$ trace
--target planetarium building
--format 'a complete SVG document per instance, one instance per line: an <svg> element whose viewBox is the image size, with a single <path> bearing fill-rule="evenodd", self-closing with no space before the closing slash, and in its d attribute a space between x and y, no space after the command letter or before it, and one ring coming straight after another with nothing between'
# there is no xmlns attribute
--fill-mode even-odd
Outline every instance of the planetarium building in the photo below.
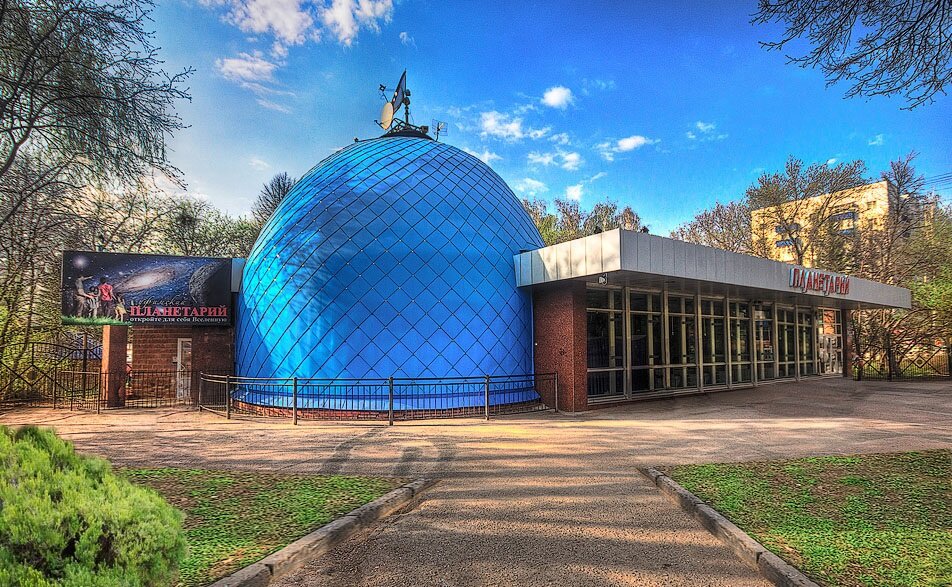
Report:
<svg viewBox="0 0 952 587"><path fill-rule="evenodd" d="M574 411L625 401L758 386L769 382L851 374L849 312L856 309L910 307L910 291L852 277L723 251L638 232L615 230L547 247L518 198L492 169L475 157L406 125L379 138L356 142L320 162L297 183L267 223L237 279L235 334L195 334L194 356L233 356L233 375L222 387L234 408L326 418L327 413L376 417L385 412L470 413L532 405ZM192 369L206 369L197 359Z"/></svg>
<svg viewBox="0 0 952 587"><path fill-rule="evenodd" d="M533 372L531 292L518 288L513 278L513 255L542 246L540 235L518 199L499 176L477 158L419 132L407 130L350 145L318 164L298 182L266 225L244 267L238 315L236 359L237 375L247 378L300 378L310 380L446 379L488 375L495 377L522 376ZM388 398L384 387L367 387L367 393L333 404L339 410L388 410ZM249 385L243 398L248 404L285 406L289 397L266 393ZM439 406L450 409L484 404L486 398L474 388L474 393L457 393ZM539 398L531 384L494 396L493 402L522 402ZM303 399L302 409L319 408Z"/></svg>

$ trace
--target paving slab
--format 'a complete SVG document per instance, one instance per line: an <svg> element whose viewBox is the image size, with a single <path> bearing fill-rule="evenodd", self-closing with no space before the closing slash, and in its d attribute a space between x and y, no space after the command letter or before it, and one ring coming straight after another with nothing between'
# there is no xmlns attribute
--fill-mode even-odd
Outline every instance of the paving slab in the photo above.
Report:
<svg viewBox="0 0 952 587"><path fill-rule="evenodd" d="M102 455L119 464L440 478L440 482L415 510L389 519L334 549L324 558L283 579L278 585L402 586L525 585L765 585L769 584L691 517L666 500L636 468L669 464L771 459L815 455L952 447L952 386L949 382L893 383L822 379L800 384L786 383L739 391L632 404L573 415L546 413L502 417L491 421L454 420L399 423L393 427L372 423L305 422L296 427L282 421L226 420L213 414L165 409L112 411L96 414L34 409L0 415L2 425L37 424L53 427L82 450Z"/></svg>

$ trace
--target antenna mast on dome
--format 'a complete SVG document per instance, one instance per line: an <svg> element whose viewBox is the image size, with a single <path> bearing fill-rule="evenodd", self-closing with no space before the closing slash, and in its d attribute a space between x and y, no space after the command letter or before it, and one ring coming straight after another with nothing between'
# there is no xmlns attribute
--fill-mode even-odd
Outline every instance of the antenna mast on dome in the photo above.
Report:
<svg viewBox="0 0 952 587"><path fill-rule="evenodd" d="M411 92L406 86L406 79L407 73L405 69L390 99L383 106L379 121L374 121L389 134L407 130L428 134L429 126L416 126L410 123L410 113L409 109ZM387 99L387 93L390 89L381 83L379 90L382 98ZM404 110L404 120L396 118L401 106Z"/></svg>

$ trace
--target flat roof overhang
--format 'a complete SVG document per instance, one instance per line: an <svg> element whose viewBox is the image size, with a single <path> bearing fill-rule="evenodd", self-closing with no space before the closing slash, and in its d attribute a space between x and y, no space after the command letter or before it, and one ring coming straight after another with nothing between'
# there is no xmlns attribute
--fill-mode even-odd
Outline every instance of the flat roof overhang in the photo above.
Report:
<svg viewBox="0 0 952 587"><path fill-rule="evenodd" d="M514 255L517 287L530 287L570 280L595 282L599 276L607 274L607 284L661 289L665 288L708 295L728 296L759 301L853 309L888 308L911 308L911 292L907 289L828 271L816 270L753 256L736 253L639 232L617 229L610 231ZM850 280L848 293L803 291L802 287L791 286L791 269L797 269Z"/></svg>

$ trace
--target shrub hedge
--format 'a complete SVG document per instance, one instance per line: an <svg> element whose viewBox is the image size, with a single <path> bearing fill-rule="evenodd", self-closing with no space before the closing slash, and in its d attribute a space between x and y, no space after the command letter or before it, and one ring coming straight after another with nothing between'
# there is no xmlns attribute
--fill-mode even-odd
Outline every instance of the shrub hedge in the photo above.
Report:
<svg viewBox="0 0 952 587"><path fill-rule="evenodd" d="M48 586L81 587L117 586L146 587L169 585L175 581L179 563L185 555L185 540L182 528L182 515L152 490L134 485L113 473L106 460L77 455L71 444L56 437L53 432L32 427L15 430L0 426L0 586L44 587Z"/></svg>

